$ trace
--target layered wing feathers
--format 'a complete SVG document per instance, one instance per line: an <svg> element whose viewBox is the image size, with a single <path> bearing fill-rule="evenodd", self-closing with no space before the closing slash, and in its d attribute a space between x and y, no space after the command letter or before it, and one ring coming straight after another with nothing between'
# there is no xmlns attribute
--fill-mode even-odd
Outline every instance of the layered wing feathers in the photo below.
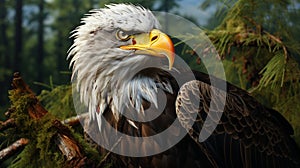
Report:
<svg viewBox="0 0 300 168"><path fill-rule="evenodd" d="M212 157L217 159L217 165L226 165L229 167L249 167L256 166L279 167L283 166L288 167L295 167L299 166L298 159L299 154L295 143L290 136L292 129L288 123L277 111L269 109L263 106L253 98L246 92L229 84L227 88L227 92L212 86L208 83L207 77L204 76L203 81L195 80L185 83L180 89L176 101L176 113L183 127L187 129L192 139L202 148L207 152L208 158ZM201 144L199 140L200 132L212 132L212 126L203 124L209 119L211 124L218 124L210 137ZM212 97L212 90L214 90L215 96ZM216 120L221 113L220 121ZM225 106L221 103L226 99ZM196 119L193 118L196 113Z"/></svg>

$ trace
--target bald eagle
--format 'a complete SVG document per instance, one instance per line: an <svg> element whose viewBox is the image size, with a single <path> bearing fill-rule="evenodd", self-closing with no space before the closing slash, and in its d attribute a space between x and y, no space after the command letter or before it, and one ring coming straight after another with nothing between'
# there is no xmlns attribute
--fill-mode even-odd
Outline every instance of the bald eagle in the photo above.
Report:
<svg viewBox="0 0 300 168"><path fill-rule="evenodd" d="M134 153L139 152L147 155L139 156L123 155L115 151L107 156L113 167L246 167L299 167L299 149L291 137L293 130L289 123L275 110L265 107L253 98L247 92L228 83L226 88L216 88L211 85L211 80L222 82L222 80L197 71L193 71L194 79L179 84L171 73L176 72L181 77L187 76L187 72L173 69L174 59L174 47L171 39L161 31L159 23L152 12L142 7L129 4L111 4L101 9L93 10L81 20L81 24L73 33L74 42L69 51L70 67L72 67L72 77L76 82L76 88L80 95L80 101L88 107L90 122L94 135L94 141L107 144L114 140L114 132L118 132L127 136L145 138L161 133L168 128L177 120L180 124L172 127L169 138L164 136L147 143L139 142L135 139L128 138L120 146L120 151L125 150ZM208 138L202 141L198 137L203 128L204 122L209 118L216 126ZM162 148L184 132L183 137L174 145L155 154L147 154L149 150ZM213 110L222 114L219 120L214 120L214 115L209 115L210 104L214 104ZM142 120L149 114L157 114L161 108L161 113L150 120ZM111 150L100 145L100 151L104 153ZM212 88L217 92L216 97L212 98ZM225 101L223 108L218 106L219 101ZM159 107L162 101L165 106ZM196 104L190 100L196 100ZM114 131L107 128L112 127ZM113 146L112 150L117 147Z"/></svg>

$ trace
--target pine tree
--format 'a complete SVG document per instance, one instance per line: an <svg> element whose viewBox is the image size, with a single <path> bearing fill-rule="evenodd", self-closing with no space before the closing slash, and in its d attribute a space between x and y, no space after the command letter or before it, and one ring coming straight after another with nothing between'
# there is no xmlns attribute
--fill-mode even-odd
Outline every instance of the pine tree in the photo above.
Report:
<svg viewBox="0 0 300 168"><path fill-rule="evenodd" d="M231 0L222 1L214 0L208 0L201 6L204 8L213 3L217 2L222 5L216 15L220 17L211 24L218 26L207 26L214 29L206 29L205 32L213 43L222 59L226 75L226 80L248 91L263 104L280 112L287 118L294 128L295 132L295 138L300 145L300 129L299 112L300 106L299 102L300 98L300 70L299 66L300 60L300 21L298 18L300 11L298 2L291 0L240 0L236 2ZM53 147L55 136L57 135L58 129L54 129L53 122L56 118L63 120L74 114L72 94L70 85L55 86L50 77L50 84L45 87L46 88L38 97L49 112L44 119L40 120L29 121L28 116L24 116L24 110L29 104L34 102L31 96L27 97L26 94L19 96L20 92L11 91L10 94L11 101L15 111L14 115L19 115L16 125L25 123L25 127L20 130L16 127L10 128L4 133L0 135L2 149L22 137L31 138L32 144L26 147L14 161L8 160L0 166L6 166L14 162L15 166L34 163L39 164L39 160L46 160L45 165L55 165L59 166L63 165L63 155L58 149ZM60 1L53 1L45 7L53 10L55 23L51 28L56 30L52 32L59 38L48 39L48 48L46 52L55 51L53 55L46 56L45 60L51 60L46 66L46 70L56 69L55 60L59 62L65 59L65 52L71 43L67 39L70 30L77 26L78 21L87 10L95 5L93 0L79 5L80 1L74 0L70 0L64 3L72 3L76 8L66 8L64 4ZM80 125L80 128L76 127L70 128L76 140L87 149L84 153L93 161L99 163L99 153L93 149L83 140L82 129ZM190 61L191 67L201 69L201 62L197 58L197 62ZM184 48L183 53L189 53L191 49ZM203 35L188 37L197 39ZM36 131L28 132L33 126ZM152 1L147 1L149 6L153 5ZM63 38L65 42L64 44L60 43ZM58 67L63 69L63 65L58 65Z"/></svg>
<svg viewBox="0 0 300 168"><path fill-rule="evenodd" d="M223 7L216 13L221 17L225 16L219 25L215 28L211 30L206 30L206 33L209 37L218 51L220 56L223 60L224 67L226 72L226 80L242 88L247 90L262 103L267 106L275 109L282 113L294 127L296 140L300 144L300 129L299 114L300 104L298 103L300 99L300 71L299 67L300 53L299 19L296 16L300 13L299 2L291 0L240 0L235 3L231 1L222 1ZM203 5L206 6L213 1L209 0Z"/></svg>

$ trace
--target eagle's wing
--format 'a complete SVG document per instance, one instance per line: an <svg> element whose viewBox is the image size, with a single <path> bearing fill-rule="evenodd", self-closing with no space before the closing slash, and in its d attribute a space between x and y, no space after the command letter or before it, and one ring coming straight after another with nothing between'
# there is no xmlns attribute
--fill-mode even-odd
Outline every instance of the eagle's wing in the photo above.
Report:
<svg viewBox="0 0 300 168"><path fill-rule="evenodd" d="M195 80L185 83L180 89L176 101L176 114L183 127L186 128L191 138L198 143L199 149L206 153L207 157L213 165L226 165L230 167L296 167L300 165L297 162L299 155L296 144L290 136L293 132L292 128L289 124L277 111L264 107L246 92L228 83L227 92L210 85L207 77L202 75L195 78L202 80ZM213 131L211 136L203 142L201 142L202 133L209 133ZM214 131L212 124L218 125ZM221 101L226 99L225 107ZM210 120L209 124L204 124L206 120ZM212 98L212 90L214 90L214 95ZM220 121L217 120L221 113ZM192 118L196 114L196 119Z"/></svg>

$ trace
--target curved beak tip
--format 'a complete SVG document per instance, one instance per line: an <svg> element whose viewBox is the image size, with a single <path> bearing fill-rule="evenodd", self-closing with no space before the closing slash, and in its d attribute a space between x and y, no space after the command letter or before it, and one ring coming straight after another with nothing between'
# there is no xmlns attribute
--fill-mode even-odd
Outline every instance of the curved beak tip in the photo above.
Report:
<svg viewBox="0 0 300 168"><path fill-rule="evenodd" d="M136 50L138 54L139 53L143 53L148 55L160 57L167 57L169 62L169 70L171 70L173 66L175 57L174 46L169 36L156 29L153 29L150 33L138 35L139 36L143 35L142 39L141 37L135 39L136 43L136 44L126 46L122 46L120 47L121 49L130 50ZM153 37L155 37L154 40L153 39L152 41ZM138 40L143 39L140 41ZM144 40L147 39L149 40Z"/></svg>

